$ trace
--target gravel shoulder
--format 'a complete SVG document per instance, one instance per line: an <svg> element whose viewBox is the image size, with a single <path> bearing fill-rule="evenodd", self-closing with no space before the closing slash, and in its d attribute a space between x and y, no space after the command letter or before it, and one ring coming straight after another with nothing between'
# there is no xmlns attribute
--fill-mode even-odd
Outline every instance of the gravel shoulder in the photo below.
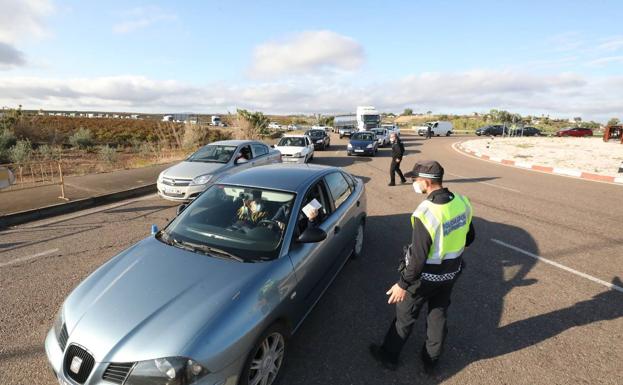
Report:
<svg viewBox="0 0 623 385"><path fill-rule="evenodd" d="M623 161L623 145L617 142L604 142L599 138L564 138L542 137L531 137L527 138L489 138L470 140L462 143L462 148L493 157L551 167L580 170L586 172L616 177L623 176L623 174L618 173L618 169Z"/></svg>

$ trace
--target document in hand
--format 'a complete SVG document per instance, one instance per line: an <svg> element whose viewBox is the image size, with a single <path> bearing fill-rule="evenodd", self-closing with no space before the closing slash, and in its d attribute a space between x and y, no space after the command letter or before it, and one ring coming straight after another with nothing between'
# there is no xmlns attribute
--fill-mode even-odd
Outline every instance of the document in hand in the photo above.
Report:
<svg viewBox="0 0 623 385"><path fill-rule="evenodd" d="M311 215L313 210L318 210L322 207L320 203L315 199L312 200L312 201L305 206L304 206L302 210L305 215L306 215L309 219Z"/></svg>

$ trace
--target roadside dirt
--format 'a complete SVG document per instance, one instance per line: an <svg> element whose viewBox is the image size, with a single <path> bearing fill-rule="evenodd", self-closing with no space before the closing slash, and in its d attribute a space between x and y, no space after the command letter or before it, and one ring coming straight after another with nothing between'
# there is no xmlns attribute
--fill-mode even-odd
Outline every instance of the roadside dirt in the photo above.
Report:
<svg viewBox="0 0 623 385"><path fill-rule="evenodd" d="M623 176L618 170L623 160L623 146L617 142L603 142L601 138L567 138L532 137L528 138L489 138L470 140L462 144L464 148L489 156L552 167L581 170L587 172L613 176Z"/></svg>

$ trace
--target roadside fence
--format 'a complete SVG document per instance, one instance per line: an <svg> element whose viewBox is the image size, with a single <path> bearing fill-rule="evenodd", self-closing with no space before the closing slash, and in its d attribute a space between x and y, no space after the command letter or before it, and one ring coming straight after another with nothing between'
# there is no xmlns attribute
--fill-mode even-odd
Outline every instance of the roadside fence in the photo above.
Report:
<svg viewBox="0 0 623 385"><path fill-rule="evenodd" d="M57 161L44 161L42 162L34 162L22 164L8 164L0 165L0 169L8 170L13 174L14 182L7 187L0 190L0 194L12 191L29 189L52 185L59 185L60 193L59 199L68 200L65 193L63 166L61 162Z"/></svg>

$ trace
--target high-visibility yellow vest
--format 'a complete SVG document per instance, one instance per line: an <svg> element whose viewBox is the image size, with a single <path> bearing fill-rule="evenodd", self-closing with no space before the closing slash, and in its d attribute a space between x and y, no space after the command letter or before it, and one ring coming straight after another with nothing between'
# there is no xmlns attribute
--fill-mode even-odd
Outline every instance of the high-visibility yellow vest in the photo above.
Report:
<svg viewBox="0 0 623 385"><path fill-rule="evenodd" d="M454 194L454 199L445 204L435 204L428 200L423 201L414 212L411 218L412 226L414 226L415 218L420 219L433 241L426 262L428 264L440 264L445 260L457 258L462 255L465 247L466 238L472 219L472 207L468 198L458 194Z"/></svg>

